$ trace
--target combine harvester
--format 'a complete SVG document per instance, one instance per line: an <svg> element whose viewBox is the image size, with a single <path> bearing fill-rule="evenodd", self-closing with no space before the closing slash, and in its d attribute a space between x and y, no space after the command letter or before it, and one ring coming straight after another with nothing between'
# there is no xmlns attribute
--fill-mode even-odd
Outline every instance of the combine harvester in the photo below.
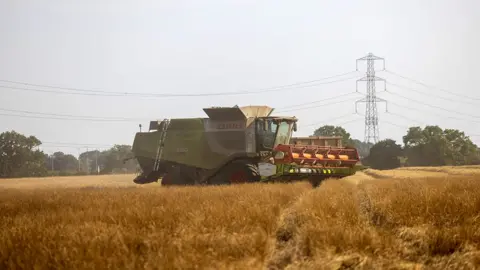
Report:
<svg viewBox="0 0 480 270"><path fill-rule="evenodd" d="M151 121L148 132L137 132L132 146L134 155L143 172L134 179L134 183L141 184L156 182L161 178L161 185L214 185L253 182L288 182L308 179L315 188L326 178L340 178L355 174L355 166L359 160L357 149L338 146L328 146L315 144L316 137L307 137L307 143L301 138L291 138L292 132L297 130L297 119L293 117L271 116L273 109L267 106L256 106L238 107L216 107L203 109L209 118L166 119L162 121ZM300 143L290 143L298 139Z"/></svg>

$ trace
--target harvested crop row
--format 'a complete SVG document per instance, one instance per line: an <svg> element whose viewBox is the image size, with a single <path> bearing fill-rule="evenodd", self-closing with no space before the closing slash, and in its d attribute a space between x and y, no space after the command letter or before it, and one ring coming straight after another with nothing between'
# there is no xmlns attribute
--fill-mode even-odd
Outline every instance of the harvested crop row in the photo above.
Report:
<svg viewBox="0 0 480 270"><path fill-rule="evenodd" d="M363 172L367 175L377 179L389 179L393 178L398 179L415 179L429 177L443 177L447 175L445 172L437 171L430 171L408 170L401 170L397 169L393 170L380 170L368 169Z"/></svg>
<svg viewBox="0 0 480 270"><path fill-rule="evenodd" d="M399 168L392 171L400 171L404 172L407 171L420 173L429 172L434 172L445 173L451 175L467 175L465 176L474 175L480 175L480 166L444 166L442 167L409 167Z"/></svg>
<svg viewBox="0 0 480 270"><path fill-rule="evenodd" d="M342 181L328 181L319 189L307 194L286 211L277 232L277 245L270 257L268 268L273 269L282 269L287 266L294 269L337 269L343 267L378 269L379 268L413 268L423 265L426 269L453 268L466 268L473 269L480 266L480 181L474 178L456 177L457 178L400 179L390 179L386 181L366 181L357 185Z"/></svg>

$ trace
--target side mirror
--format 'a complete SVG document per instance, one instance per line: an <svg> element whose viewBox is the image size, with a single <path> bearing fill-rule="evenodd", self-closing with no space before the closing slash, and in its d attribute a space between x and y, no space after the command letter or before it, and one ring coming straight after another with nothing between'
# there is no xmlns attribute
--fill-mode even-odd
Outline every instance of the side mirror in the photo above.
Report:
<svg viewBox="0 0 480 270"><path fill-rule="evenodd" d="M293 131L296 132L297 132L297 124L295 121L293 124Z"/></svg>

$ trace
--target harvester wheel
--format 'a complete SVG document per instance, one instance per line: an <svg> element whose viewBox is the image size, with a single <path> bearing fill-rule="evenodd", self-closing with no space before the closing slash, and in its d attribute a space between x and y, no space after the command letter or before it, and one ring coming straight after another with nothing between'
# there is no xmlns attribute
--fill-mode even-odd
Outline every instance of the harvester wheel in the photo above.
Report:
<svg viewBox="0 0 480 270"><path fill-rule="evenodd" d="M258 169L258 167L254 164L249 163L245 162L232 162L226 166L215 176L210 180L210 184L219 185L245 183L254 182L258 182L260 179L260 175Z"/></svg>
<svg viewBox="0 0 480 270"><path fill-rule="evenodd" d="M182 167L180 166L175 166L171 168L170 168L161 181L162 186L168 186L177 185L181 186L192 185L195 183L184 173L182 173Z"/></svg>
<svg viewBox="0 0 480 270"><path fill-rule="evenodd" d="M173 179L172 174L171 172L167 172L161 179L161 185L164 186L171 185L173 183Z"/></svg>

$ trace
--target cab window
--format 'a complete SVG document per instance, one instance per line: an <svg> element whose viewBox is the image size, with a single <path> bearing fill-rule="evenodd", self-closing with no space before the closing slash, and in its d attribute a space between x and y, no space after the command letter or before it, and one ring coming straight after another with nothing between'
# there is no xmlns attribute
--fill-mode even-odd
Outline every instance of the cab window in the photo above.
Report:
<svg viewBox="0 0 480 270"><path fill-rule="evenodd" d="M287 144L289 143L290 127L289 123L285 122L281 122L278 127L278 130L276 139L274 145L283 144Z"/></svg>
<svg viewBox="0 0 480 270"><path fill-rule="evenodd" d="M275 140L275 136L278 126L277 124L270 120L262 120L264 119L257 121L256 126L257 137L257 141L259 149L272 149L274 146ZM266 131L265 129L266 126Z"/></svg>

